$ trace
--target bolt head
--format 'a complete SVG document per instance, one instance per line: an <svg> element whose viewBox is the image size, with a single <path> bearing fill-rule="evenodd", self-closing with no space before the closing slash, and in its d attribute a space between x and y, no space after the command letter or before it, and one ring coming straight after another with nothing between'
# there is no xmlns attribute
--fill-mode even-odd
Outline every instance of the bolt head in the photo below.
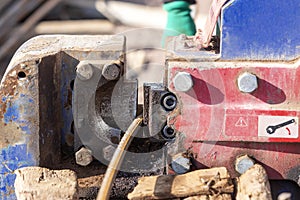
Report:
<svg viewBox="0 0 300 200"><path fill-rule="evenodd" d="M187 173L190 169L190 159L186 157L182 156L182 154L179 154L175 155L172 159L171 166L174 172L178 174L182 174Z"/></svg>
<svg viewBox="0 0 300 200"><path fill-rule="evenodd" d="M240 91L246 93L250 93L257 89L258 87L258 81L256 76L255 75L248 72L246 72L242 74L238 77L238 87Z"/></svg>
<svg viewBox="0 0 300 200"><path fill-rule="evenodd" d="M173 83L176 91L185 92L189 91L193 86L193 82L192 77L189 73L185 72L178 72L175 76L173 80Z"/></svg>
<svg viewBox="0 0 300 200"><path fill-rule="evenodd" d="M103 149L103 156L105 160L109 161L111 160L116 149L113 145L109 145L104 148Z"/></svg>
<svg viewBox="0 0 300 200"><path fill-rule="evenodd" d="M238 173L242 174L244 173L255 164L254 160L247 155L243 155L245 156L241 156L236 159L235 165L235 169Z"/></svg>
<svg viewBox="0 0 300 200"><path fill-rule="evenodd" d="M77 66L76 72L79 79L85 81L85 80L89 80L93 75L93 69L92 65L88 63L85 61L81 61Z"/></svg>
<svg viewBox="0 0 300 200"><path fill-rule="evenodd" d="M102 70L102 75L106 78L104 79L111 80L115 80L119 77L120 73L120 68L117 64L113 63L114 64L109 64L104 66Z"/></svg>
<svg viewBox="0 0 300 200"><path fill-rule="evenodd" d="M84 147L83 147L75 153L75 159L77 164L82 166L86 166L90 164L93 160L92 151Z"/></svg>

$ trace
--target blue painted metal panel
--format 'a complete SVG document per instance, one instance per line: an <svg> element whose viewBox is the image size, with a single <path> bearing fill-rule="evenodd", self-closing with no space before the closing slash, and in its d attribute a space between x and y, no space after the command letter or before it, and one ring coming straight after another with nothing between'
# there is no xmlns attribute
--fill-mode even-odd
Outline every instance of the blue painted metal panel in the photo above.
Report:
<svg viewBox="0 0 300 200"><path fill-rule="evenodd" d="M33 138L38 141L37 133L38 134L35 117L38 117L37 112L35 100L27 94L20 93L16 88L14 96L1 94L1 99L2 101L0 105L1 111L0 118L1 122L0 157L0 200L15 200L16 198L14 191L14 183L16 175L14 174L14 170L23 167L38 165L38 159L39 155L37 142L33 142ZM4 91L6 88L2 88Z"/></svg>
<svg viewBox="0 0 300 200"><path fill-rule="evenodd" d="M62 144L63 145L67 145L68 135L73 135L73 133L71 133L71 127L73 119L72 108L72 95L71 82L74 81L76 75L74 72L74 67L69 67L71 66L75 66L78 64L73 64L62 62L61 73L61 81L62 81L60 89L61 95L61 102L62 114L64 121L63 127L61 128ZM72 59L69 59L68 62L72 62Z"/></svg>
<svg viewBox="0 0 300 200"><path fill-rule="evenodd" d="M296 59L300 54L300 0L290 0L286 1L280 0L235 0L228 3L226 7L223 8L222 17L221 54L221 58L225 60L283 60L283 61Z"/></svg>
<svg viewBox="0 0 300 200"><path fill-rule="evenodd" d="M19 144L21 145L10 146L6 148L1 149L0 156L1 165L0 166L0 199L7 200L15 200L16 198L14 191L14 185L15 177L14 170L15 170L22 167L37 165L31 153L27 151L27 144Z"/></svg>

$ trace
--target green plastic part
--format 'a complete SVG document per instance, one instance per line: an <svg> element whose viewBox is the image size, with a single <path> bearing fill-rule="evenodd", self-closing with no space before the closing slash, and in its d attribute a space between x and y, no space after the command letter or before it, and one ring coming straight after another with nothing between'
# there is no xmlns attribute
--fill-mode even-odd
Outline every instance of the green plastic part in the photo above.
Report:
<svg viewBox="0 0 300 200"><path fill-rule="evenodd" d="M190 13L191 12L190 5L188 2L184 1L172 1L174 2L165 3L162 8L168 12L168 17L167 22L166 29L164 32L163 41L163 45L166 38L170 36L174 36L182 34L185 34L190 36L195 34L196 32L196 27L194 21L191 16Z"/></svg>

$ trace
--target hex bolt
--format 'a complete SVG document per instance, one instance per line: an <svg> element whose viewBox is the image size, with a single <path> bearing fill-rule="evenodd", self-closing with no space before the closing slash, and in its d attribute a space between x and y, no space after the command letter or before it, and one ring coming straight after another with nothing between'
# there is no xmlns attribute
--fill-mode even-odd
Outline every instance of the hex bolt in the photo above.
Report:
<svg viewBox="0 0 300 200"><path fill-rule="evenodd" d="M163 96L161 103L164 108L168 111L170 111L174 109L175 109L175 108L177 104L177 100L174 94L170 93L168 94Z"/></svg>
<svg viewBox="0 0 300 200"><path fill-rule="evenodd" d="M255 161L247 155L242 155L244 156L239 156L241 157L236 158L235 165L235 169L238 173L242 174L244 173L255 164Z"/></svg>
<svg viewBox="0 0 300 200"><path fill-rule="evenodd" d="M89 80L93 75L93 69L92 65L88 63L85 61L81 61L77 66L76 72L78 77L80 78L78 79L85 81L85 80Z"/></svg>
<svg viewBox="0 0 300 200"><path fill-rule="evenodd" d="M182 174L187 173L190 169L191 161L190 163L190 158L185 157L181 154L178 154L172 157L171 166L174 172L178 174Z"/></svg>
<svg viewBox="0 0 300 200"><path fill-rule="evenodd" d="M116 149L113 145L109 145L104 148L103 149L103 156L105 160L109 161L111 160Z"/></svg>
<svg viewBox="0 0 300 200"><path fill-rule="evenodd" d="M185 92L189 91L193 86L193 82L192 77L189 73L185 72L178 72L173 79L174 86L176 91Z"/></svg>
<svg viewBox="0 0 300 200"><path fill-rule="evenodd" d="M75 153L75 156L76 162L78 165L85 166L89 165L93 160L92 151L86 148L87 147L83 147Z"/></svg>
<svg viewBox="0 0 300 200"><path fill-rule="evenodd" d="M237 81L238 83L238 87L240 91L246 93L250 93L257 89L258 87L258 81L256 75L253 74L248 72L245 72L239 76Z"/></svg>
<svg viewBox="0 0 300 200"><path fill-rule="evenodd" d="M106 78L104 79L111 80L115 80L119 77L120 73L120 66L116 63L111 63L113 64L104 65L103 69L102 70L102 75Z"/></svg>

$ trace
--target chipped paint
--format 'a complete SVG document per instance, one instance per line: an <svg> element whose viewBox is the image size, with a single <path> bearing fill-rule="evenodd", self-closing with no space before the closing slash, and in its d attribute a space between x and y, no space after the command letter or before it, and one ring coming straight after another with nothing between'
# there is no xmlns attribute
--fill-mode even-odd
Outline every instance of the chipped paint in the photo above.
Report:
<svg viewBox="0 0 300 200"><path fill-rule="evenodd" d="M33 38L20 47L20 48L15 54L9 65L1 82L0 95L0 138L0 200L15 200L14 189L14 184L15 176L12 172L20 167L29 166L53 166L58 163L60 158L61 142L67 142L71 129L73 119L72 114L72 92L70 84L76 75L74 70L76 66L81 59L110 59L112 54L121 55L122 51L119 51L120 43L125 43L124 36L75 36L57 35L55 36L41 36Z"/></svg>
<svg viewBox="0 0 300 200"><path fill-rule="evenodd" d="M23 135L22 131L19 127L18 125L10 123L6 125L3 125L4 124L0 123L0 130L5 130L5 132L0 138L0 149L8 147L11 144L21 144L25 142L25 138ZM4 126L6 127L3 127Z"/></svg>
<svg viewBox="0 0 300 200"><path fill-rule="evenodd" d="M0 95L2 102L0 105L0 131L1 129L0 145L0 199L11 200L16 200L13 183L14 185L15 176L14 171L20 167L36 165L39 152L35 150L39 147L32 142L31 142L36 135L31 133L37 133L37 122L35 118L37 116L38 109L36 106L37 98L35 90L37 85L37 81L35 77L37 73L35 62L29 62L22 65L18 65L3 78L1 86ZM19 79L18 72L26 73L26 78Z"/></svg>
<svg viewBox="0 0 300 200"><path fill-rule="evenodd" d="M78 64L78 60L72 59L67 55L63 53L62 57L61 72L61 79L62 83L60 88L61 98L62 115L65 123L63 124L62 131L62 145L66 144L69 146L73 146L72 142L67 138L71 136L72 136L71 130L73 128L71 127L73 119L72 108L72 89L76 75L74 72L75 72L75 68ZM70 138L73 139L72 137Z"/></svg>
<svg viewBox="0 0 300 200"><path fill-rule="evenodd" d="M14 181L16 176L13 171L21 167L32 166L36 165L35 159L33 158L31 153L27 151L27 145L25 144L19 144L21 145L10 146L6 148L1 148L0 159L0 199L11 200L15 200L16 198L15 194L14 193Z"/></svg>

